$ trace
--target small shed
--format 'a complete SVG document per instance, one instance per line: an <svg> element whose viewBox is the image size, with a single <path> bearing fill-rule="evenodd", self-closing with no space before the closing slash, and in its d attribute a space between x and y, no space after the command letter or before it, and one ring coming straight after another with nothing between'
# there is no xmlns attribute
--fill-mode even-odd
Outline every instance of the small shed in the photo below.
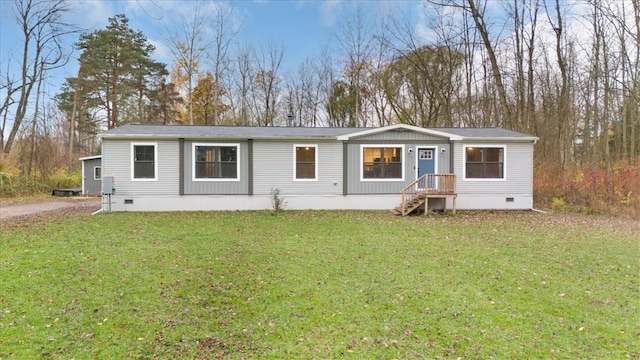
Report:
<svg viewBox="0 0 640 360"><path fill-rule="evenodd" d="M90 196L101 196L102 166L102 155L98 155L94 156L83 157L79 159L82 165L82 194Z"/></svg>

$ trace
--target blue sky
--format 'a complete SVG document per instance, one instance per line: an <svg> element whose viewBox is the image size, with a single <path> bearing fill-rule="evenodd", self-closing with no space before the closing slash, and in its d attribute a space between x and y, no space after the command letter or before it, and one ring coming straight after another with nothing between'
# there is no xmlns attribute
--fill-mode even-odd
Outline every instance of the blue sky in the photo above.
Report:
<svg viewBox="0 0 640 360"><path fill-rule="evenodd" d="M285 52L283 66L284 70L295 71L298 65L307 58L317 55L322 47L329 44L336 32L336 26L340 16L347 6L354 5L352 1L332 0L241 0L229 2L211 1L199 1L199 7L210 12L212 7L230 4L234 10L234 22L239 25L239 32L235 39L242 44L248 43L258 47L271 43L284 47ZM171 68L173 60L167 47L165 24L171 28L180 20L179 12L188 12L197 5L196 1L144 0L76 0L71 2L74 11L67 16L67 21L87 32L105 28L110 17L122 13L129 17L131 29L142 31L150 42L156 46L154 57ZM13 71L20 69L17 56L20 52L21 43L20 30L16 25L12 13L13 1L0 0L0 70L4 72L8 63ZM382 0L380 1L363 1L358 4L373 11L379 8L403 11L409 7L417 11L419 0ZM52 74L50 83L59 84L67 77L76 76L78 52L75 52L68 65ZM73 35L67 41L68 47L78 40L78 35ZM57 92L58 85L51 92Z"/></svg>

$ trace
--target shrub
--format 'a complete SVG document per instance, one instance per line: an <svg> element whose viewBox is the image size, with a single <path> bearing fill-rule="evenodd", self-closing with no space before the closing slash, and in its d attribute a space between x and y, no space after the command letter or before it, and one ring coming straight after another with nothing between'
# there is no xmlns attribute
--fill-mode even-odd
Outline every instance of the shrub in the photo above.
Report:
<svg viewBox="0 0 640 360"><path fill-rule="evenodd" d="M567 205L564 199L562 198L553 198L552 205L552 209L555 211L565 211L567 206Z"/></svg>
<svg viewBox="0 0 640 360"><path fill-rule="evenodd" d="M82 176L80 171L69 172L63 168L56 168L49 177L48 186L49 184L50 189L61 188L71 188L80 187L82 182Z"/></svg>
<svg viewBox="0 0 640 360"><path fill-rule="evenodd" d="M272 208L275 214L283 210L286 205L284 198L280 195L281 191L279 188L272 188L271 191L271 196Z"/></svg>
<svg viewBox="0 0 640 360"><path fill-rule="evenodd" d="M640 165L631 165L624 163L616 163L610 168L596 164L562 169L559 165L546 163L536 166L534 177L534 197L538 207L550 207L554 210L571 210L595 214L603 214L632 216L640 211Z"/></svg>

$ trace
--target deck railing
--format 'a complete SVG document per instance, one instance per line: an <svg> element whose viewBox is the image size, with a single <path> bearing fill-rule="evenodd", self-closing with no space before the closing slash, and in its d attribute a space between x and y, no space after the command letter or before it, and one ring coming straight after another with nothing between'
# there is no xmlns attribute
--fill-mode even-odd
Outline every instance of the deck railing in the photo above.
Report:
<svg viewBox="0 0 640 360"><path fill-rule="evenodd" d="M456 178L455 174L425 174L407 186L402 191L402 207L403 215L407 215L406 212L410 203L415 199L421 197L455 195L456 193Z"/></svg>

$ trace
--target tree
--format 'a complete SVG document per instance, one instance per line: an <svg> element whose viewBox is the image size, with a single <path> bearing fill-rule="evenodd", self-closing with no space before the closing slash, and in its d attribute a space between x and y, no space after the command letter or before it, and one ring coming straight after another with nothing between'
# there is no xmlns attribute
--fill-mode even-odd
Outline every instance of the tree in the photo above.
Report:
<svg viewBox="0 0 640 360"><path fill-rule="evenodd" d="M69 10L68 4L63 0L46 1L32 0L16 0L13 7L13 11L22 36L22 49L20 63L21 72L19 78L15 79L8 75L0 87L4 90L5 97L0 108L0 114L2 118L0 129L0 146L2 154L9 154L19 130L30 106L31 93L34 86L43 79L45 73L53 69L64 65L66 58L61 41L67 35L74 31L71 26L63 22L62 18ZM10 111L13 115L13 120L9 134L5 142L4 138ZM14 97L19 97L16 101ZM12 105L16 105L14 110Z"/></svg>
<svg viewBox="0 0 640 360"><path fill-rule="evenodd" d="M257 68L253 79L253 83L251 87L252 93L252 99L251 103L253 122L260 126L273 126L278 112L278 108L280 97L282 78L281 79L280 69L284 55L284 48L271 43L262 48L256 63Z"/></svg>
<svg viewBox="0 0 640 360"><path fill-rule="evenodd" d="M146 122L156 124L161 124L165 125L174 124L180 119L180 106L184 102L173 83L166 83L165 79L161 78L159 83L153 85L149 93L149 99Z"/></svg>
<svg viewBox="0 0 640 360"><path fill-rule="evenodd" d="M238 30L233 23L233 9L230 3L218 2L215 7L215 11L212 23L213 40L212 43L214 51L211 58L213 70L213 82L219 86L221 91L225 95L229 93L230 86L225 87L224 74L228 73L230 60L228 52L231 42L237 34ZM218 124L221 120L221 116L226 110L221 107L214 107L213 121ZM225 110L220 113L219 110Z"/></svg>
<svg viewBox="0 0 640 360"><path fill-rule="evenodd" d="M369 14L365 14L362 6L359 4L348 11L343 12L344 17L340 19L337 41L339 47L339 51L342 55L344 64L344 74L347 81L353 89L350 93L354 97L354 101L350 103L355 107L353 110L355 121L354 126L359 126L361 118L363 102L361 98L362 94L366 92L364 83L368 75L370 57L374 50L373 25L370 21Z"/></svg>
<svg viewBox="0 0 640 360"><path fill-rule="evenodd" d="M451 112L451 98L456 90L453 84L453 76L464 60L462 54L445 46L432 47L423 46L399 55L381 75L385 98L400 122L424 127L443 126L452 126Z"/></svg>
<svg viewBox="0 0 640 360"><path fill-rule="evenodd" d="M229 108L229 106L222 103L222 96L224 95L224 91L219 85L214 82L214 79L211 73L208 73L199 80L192 94L192 106L194 118L193 123L195 125L218 125L216 115L224 114Z"/></svg>
<svg viewBox="0 0 640 360"><path fill-rule="evenodd" d="M193 82L198 73L200 65L203 59L208 56L208 50L214 43L205 40L205 33L208 25L211 21L208 13L202 10L198 2L196 2L196 6L188 16L184 14L179 14L181 28L176 32L171 32L165 23L165 28L168 34L167 39L172 44L171 51L176 60L176 66L184 76L187 82L187 104L188 124L193 125L193 101L191 101L193 89Z"/></svg>
<svg viewBox="0 0 640 360"><path fill-rule="evenodd" d="M333 84L331 93L326 105L326 110L329 116L329 126L336 127L354 127L358 126L358 121L356 111L358 107L354 104L360 99L356 94L358 90L355 85L340 81L338 81Z"/></svg>
<svg viewBox="0 0 640 360"><path fill-rule="evenodd" d="M109 24L105 30L98 30L88 34L81 35L77 48L82 51L80 58L80 69L78 78L84 91L89 95L106 114L106 122L108 130L118 126L123 122L140 121L144 119L144 103L148 90L147 85L159 76L165 76L167 72L164 64L153 61L150 57L154 49L141 32L130 29L125 15L119 14L109 20ZM133 107L135 111L129 111L128 118L124 118L125 112L128 106Z"/></svg>

